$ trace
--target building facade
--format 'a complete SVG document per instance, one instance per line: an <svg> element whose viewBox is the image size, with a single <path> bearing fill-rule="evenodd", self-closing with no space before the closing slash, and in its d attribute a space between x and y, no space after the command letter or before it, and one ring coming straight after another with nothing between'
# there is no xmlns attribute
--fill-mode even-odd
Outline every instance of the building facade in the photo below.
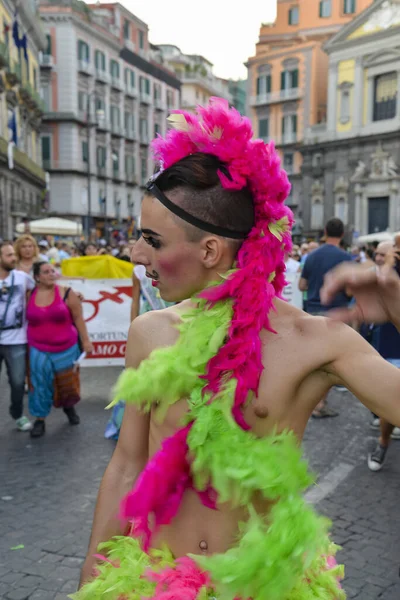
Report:
<svg viewBox="0 0 400 600"><path fill-rule="evenodd" d="M302 157L299 148L309 127L325 121L327 108L328 57L323 49L324 43L373 1L367 0L278 0L276 21L272 24L262 24L255 55L248 60L248 104L256 135L266 141L274 140L281 156L283 166L289 175L292 185L292 190L287 202L292 208L299 223L302 216L302 196L301 171Z"/></svg>
<svg viewBox="0 0 400 600"><path fill-rule="evenodd" d="M40 132L43 105L40 95L39 54L45 46L46 41L34 1L30 0L19 4L16 0L0 0L0 190L0 238L12 239L15 234L15 226L22 221L46 215L46 177L41 165Z"/></svg>
<svg viewBox="0 0 400 600"><path fill-rule="evenodd" d="M167 111L179 107L180 83L174 75L151 61L147 25L118 3L88 5L74 0L40 0L40 14L47 33L48 45L42 60L41 78L44 98L48 108L42 132L43 161L50 175L50 203L51 211L69 218L83 219L86 229L105 237L109 228L119 228L139 215L143 188L153 170L149 144L157 133L165 133L167 124Z"/></svg>
<svg viewBox="0 0 400 600"><path fill-rule="evenodd" d="M232 104L242 115L246 115L247 107L247 80L229 80L228 84L230 93L232 97Z"/></svg>
<svg viewBox="0 0 400 600"><path fill-rule="evenodd" d="M184 54L177 46L171 45L159 45L153 47L154 55L161 63L174 72L177 77L181 82L181 107L192 112L198 104L204 105L208 103L210 97L215 96L224 98L231 102L232 98L229 88L229 82L218 77L213 74L213 64L202 56Z"/></svg>
<svg viewBox="0 0 400 600"><path fill-rule="evenodd" d="M307 200L304 209L304 224L307 231L313 233L320 231L328 218L335 215L345 222L349 238L387 230L396 231L400 230L400 58L400 3L395 0L377 0L328 42L325 49L329 56L329 76L327 122L308 129L302 151L304 159L302 168L304 196Z"/></svg>

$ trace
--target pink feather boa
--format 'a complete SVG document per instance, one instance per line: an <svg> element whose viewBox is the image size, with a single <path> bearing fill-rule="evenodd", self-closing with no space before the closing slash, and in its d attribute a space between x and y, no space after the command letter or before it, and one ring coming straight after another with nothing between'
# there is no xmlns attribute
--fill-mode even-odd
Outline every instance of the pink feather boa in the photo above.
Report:
<svg viewBox="0 0 400 600"><path fill-rule="evenodd" d="M293 222L292 212L283 203L291 188L286 173L280 169L280 161L273 144L266 145L260 140L254 140L250 120L243 117L224 100L213 98L207 107L198 107L196 114L179 111L173 111L184 116L184 126L169 130L165 138L158 137L153 143L154 156L164 170L190 154L201 152L215 155L226 164L231 180L220 172L219 177L224 188L238 190L249 185L254 198L255 225L239 251L236 271L219 286L208 289L200 295L212 304L228 298L233 299L233 317L227 342L207 364L205 390L216 394L227 374L238 381L232 410L236 422L244 429L249 429L241 411L250 391L257 394L263 366L260 333L263 329L271 330L269 316L275 297L280 297L285 283L284 255L291 249L290 229ZM150 515L154 516L156 528L171 521L177 512L185 490L192 486L187 440L190 425L163 442L161 449L150 461L135 486L122 503L121 518L133 520L133 534L142 538L145 550L149 547L152 533L149 522ZM202 496L202 502L215 508L214 493L210 490ZM277 233L269 226L280 221L287 222L287 229Z"/></svg>

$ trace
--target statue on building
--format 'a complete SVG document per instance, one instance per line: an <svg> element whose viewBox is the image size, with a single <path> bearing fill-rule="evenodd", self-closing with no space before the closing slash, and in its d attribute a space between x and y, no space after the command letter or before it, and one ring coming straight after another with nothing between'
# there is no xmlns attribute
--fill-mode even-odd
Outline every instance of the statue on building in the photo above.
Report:
<svg viewBox="0 0 400 600"><path fill-rule="evenodd" d="M351 179L353 181L364 178L366 173L366 166L364 162L360 160L359 160L357 166Z"/></svg>

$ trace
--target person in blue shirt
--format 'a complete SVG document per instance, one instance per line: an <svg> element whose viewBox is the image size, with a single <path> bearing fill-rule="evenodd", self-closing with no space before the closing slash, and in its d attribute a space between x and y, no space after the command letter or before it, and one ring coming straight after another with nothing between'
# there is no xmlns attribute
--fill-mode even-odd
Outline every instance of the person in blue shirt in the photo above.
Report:
<svg viewBox="0 0 400 600"><path fill-rule="evenodd" d="M299 283L299 289L303 292L307 291L307 313L317 316L325 314L325 312L334 308L346 307L351 299L344 291L340 291L332 300L330 306L324 306L321 302L320 291L323 286L325 275L334 268L341 263L352 260L351 256L339 247L344 234L344 224L339 218L332 218L327 221L325 228L325 243L308 255L304 265ZM324 397L316 408L313 413L314 418L336 417L338 413L328 407L326 397Z"/></svg>

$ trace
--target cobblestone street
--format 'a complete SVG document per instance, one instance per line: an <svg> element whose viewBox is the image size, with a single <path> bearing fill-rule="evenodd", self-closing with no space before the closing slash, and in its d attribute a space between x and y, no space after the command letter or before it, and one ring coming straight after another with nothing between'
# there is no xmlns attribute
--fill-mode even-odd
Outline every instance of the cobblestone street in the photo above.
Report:
<svg viewBox="0 0 400 600"><path fill-rule="evenodd" d="M79 409L82 420L80 427L70 427L62 413L54 411L48 420L46 436L34 441L26 434L15 432L8 414L8 387L3 374L0 386L0 600L66 600L67 594L76 590L81 562L86 551L97 490L105 467L113 451L113 444L102 437L108 414L103 411L118 373L114 368L83 370L83 400ZM332 392L332 406L340 410L339 418L311 422L305 435L306 454L319 477L319 485L308 493L308 499L318 505L319 510L334 520L333 540L344 547L338 559L346 564L346 580L344 584L349 598L359 600L399 600L400 530L399 496L400 482L400 442L393 442L384 470L377 474L369 473L366 464L367 449L375 434L369 430L369 412L348 393Z"/></svg>

